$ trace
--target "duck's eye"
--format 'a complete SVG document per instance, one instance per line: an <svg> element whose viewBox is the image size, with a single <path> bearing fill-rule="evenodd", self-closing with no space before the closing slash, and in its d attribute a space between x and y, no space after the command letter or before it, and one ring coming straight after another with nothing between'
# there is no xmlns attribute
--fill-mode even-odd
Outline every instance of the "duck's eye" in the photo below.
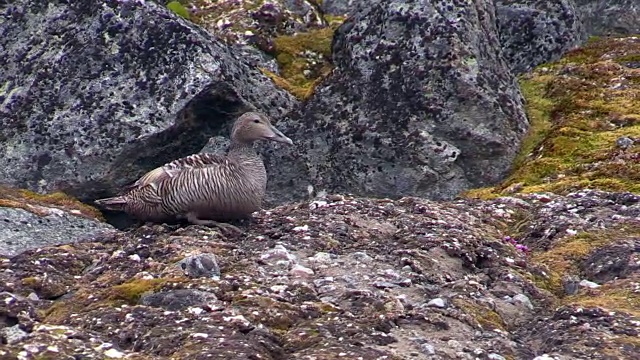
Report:
<svg viewBox="0 0 640 360"><path fill-rule="evenodd" d="M255 121L254 119L254 123L260 123L260 120L256 119Z"/></svg>

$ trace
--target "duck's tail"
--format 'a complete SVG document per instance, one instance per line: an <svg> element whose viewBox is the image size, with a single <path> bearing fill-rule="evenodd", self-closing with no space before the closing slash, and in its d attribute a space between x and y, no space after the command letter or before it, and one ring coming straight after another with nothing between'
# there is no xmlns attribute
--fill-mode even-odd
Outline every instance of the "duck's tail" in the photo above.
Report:
<svg viewBox="0 0 640 360"><path fill-rule="evenodd" d="M108 210L123 211L129 200L124 196L118 196L114 197L94 200L94 203L99 206Z"/></svg>

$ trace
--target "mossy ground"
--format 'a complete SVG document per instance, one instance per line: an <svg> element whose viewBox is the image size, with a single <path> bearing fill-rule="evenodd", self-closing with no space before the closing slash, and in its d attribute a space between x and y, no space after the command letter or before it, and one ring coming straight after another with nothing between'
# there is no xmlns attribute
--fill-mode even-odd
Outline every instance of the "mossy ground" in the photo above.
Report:
<svg viewBox="0 0 640 360"><path fill-rule="evenodd" d="M52 207L71 212L83 217L105 221L99 210L83 203L61 192L57 192L49 194L39 194L31 191L4 186L0 186L0 207L20 208L31 212L38 215L47 215L40 207Z"/></svg>
<svg viewBox="0 0 640 360"><path fill-rule="evenodd" d="M545 191L563 194L585 188L640 193L640 100L640 68L638 60L640 51L640 39L628 38L594 38L583 47L572 51L559 61L537 67L532 73L522 76L519 80L526 103L526 112L532 125L515 161L511 175L502 183L494 187L470 190L463 195L468 197L491 198L516 192L528 193ZM616 139L626 137L637 140L635 144L624 150L616 145Z"/></svg>

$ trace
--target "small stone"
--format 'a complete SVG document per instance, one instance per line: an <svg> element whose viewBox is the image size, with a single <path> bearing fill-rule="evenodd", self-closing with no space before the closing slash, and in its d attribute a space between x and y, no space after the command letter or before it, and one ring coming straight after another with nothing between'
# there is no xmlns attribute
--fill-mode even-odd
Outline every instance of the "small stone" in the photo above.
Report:
<svg viewBox="0 0 640 360"><path fill-rule="evenodd" d="M435 355L435 349L433 345L429 344L421 344L420 347L421 351L425 354L430 355Z"/></svg>
<svg viewBox="0 0 640 360"><path fill-rule="evenodd" d="M506 358L498 354L494 353L491 353L487 355L487 358L491 360L506 360Z"/></svg>
<svg viewBox="0 0 640 360"><path fill-rule="evenodd" d="M18 343L28 337L28 333L19 328L21 327L17 324L13 326L0 329L0 338L3 338L6 342L6 343L10 345Z"/></svg>
<svg viewBox="0 0 640 360"><path fill-rule="evenodd" d="M356 252L352 254L352 256L355 260L366 263L373 261L373 258L368 255L364 252Z"/></svg>
<svg viewBox="0 0 640 360"><path fill-rule="evenodd" d="M211 253L204 253L187 257L177 263L188 277L195 278L204 277L219 278L221 274L215 255Z"/></svg>
<svg viewBox="0 0 640 360"><path fill-rule="evenodd" d="M572 295L578 292L580 279L576 276L565 275L562 279L562 282L564 290L567 295Z"/></svg>
<svg viewBox="0 0 640 360"><path fill-rule="evenodd" d="M513 300L521 303L527 307L528 309L533 310L534 307L530 300L526 295L522 294L518 294L513 297Z"/></svg>
<svg viewBox="0 0 640 360"><path fill-rule="evenodd" d="M291 274L298 277L305 277L309 276L314 275L314 271L311 269L298 264L297 264L290 270L290 274Z"/></svg>
<svg viewBox="0 0 640 360"><path fill-rule="evenodd" d="M621 136L623 137L619 137L616 141L616 145L620 148L625 150L633 145L634 145L635 141L632 139L626 136Z"/></svg>
<svg viewBox="0 0 640 360"><path fill-rule="evenodd" d="M308 261L318 263L328 263L332 262L332 258L334 258L337 256L324 252L318 252L313 256L308 258Z"/></svg>
<svg viewBox="0 0 640 360"><path fill-rule="evenodd" d="M400 286L398 285L390 282L384 281L375 281L372 285L377 288L383 289L388 288L397 288Z"/></svg>
<svg viewBox="0 0 640 360"><path fill-rule="evenodd" d="M117 350L112 348L104 352L104 355L109 358L123 358L125 354Z"/></svg>
<svg viewBox="0 0 640 360"><path fill-rule="evenodd" d="M279 244L274 246L274 248L266 251L261 255L261 259L266 262L270 265L276 265L284 267L287 267L288 265L297 263L297 259L295 255L292 254L283 246Z"/></svg>
<svg viewBox="0 0 640 360"><path fill-rule="evenodd" d="M583 281L580 281L579 285L583 287L592 288L597 288L601 286L602 285L597 284L597 283L586 280L581 280Z"/></svg>
<svg viewBox="0 0 640 360"><path fill-rule="evenodd" d="M441 298L437 298L430 300L427 304L428 307L432 307L445 308L446 306L446 305L445 301Z"/></svg>

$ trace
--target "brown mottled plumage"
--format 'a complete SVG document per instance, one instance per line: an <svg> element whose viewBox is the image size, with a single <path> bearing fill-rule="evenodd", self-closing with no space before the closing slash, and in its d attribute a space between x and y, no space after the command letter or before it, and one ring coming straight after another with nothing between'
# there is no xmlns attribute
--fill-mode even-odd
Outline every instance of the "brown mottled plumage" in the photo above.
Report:
<svg viewBox="0 0 640 360"><path fill-rule="evenodd" d="M248 112L239 117L234 124L231 134L231 144L227 155L204 153L192 155L172 161L147 173L128 188L129 192L121 196L96 200L96 204L108 209L123 211L143 221L160 222L183 218L194 224L207 225L222 225L212 219L231 219L244 218L260 208L266 189L266 171L262 160L253 147L254 140L269 140L292 144L291 140L274 127L266 116L255 112Z"/></svg>

